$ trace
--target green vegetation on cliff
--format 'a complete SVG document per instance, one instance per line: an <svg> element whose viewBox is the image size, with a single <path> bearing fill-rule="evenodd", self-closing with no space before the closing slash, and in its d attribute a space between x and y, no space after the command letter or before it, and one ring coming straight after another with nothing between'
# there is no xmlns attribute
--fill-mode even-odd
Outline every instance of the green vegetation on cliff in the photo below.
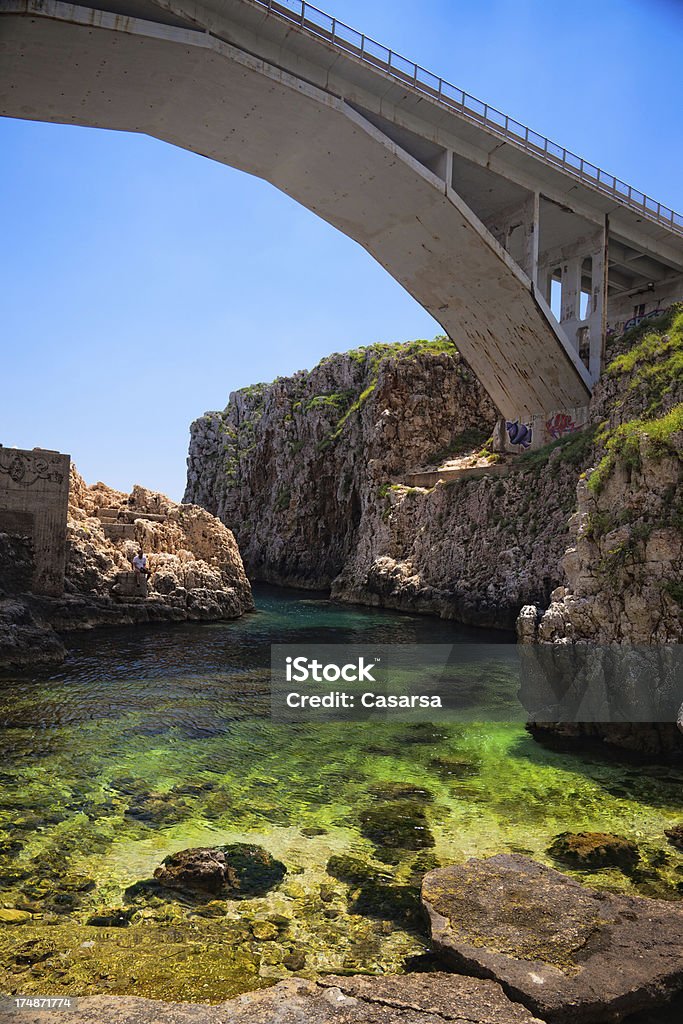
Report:
<svg viewBox="0 0 683 1024"><path fill-rule="evenodd" d="M592 494L599 494L617 462L631 469L639 469L643 455L660 458L680 452L680 439L676 437L683 429L683 403L671 404L683 379L683 304L678 303L670 307L660 318L647 321L625 334L618 344L618 353L605 370L606 385L617 384L621 393L613 407L616 414L625 409L629 400L637 399L642 414L624 420L616 426L604 423L599 433L598 440L603 449L602 458L587 482Z"/></svg>
<svg viewBox="0 0 683 1024"><path fill-rule="evenodd" d="M683 379L683 303L675 303L659 318L646 321L625 334L619 342L617 355L605 370L605 375L614 379L629 377L625 394L614 406L618 410L624 403L629 393L638 392L642 400L648 403L645 409L648 418L658 416L663 412L667 398Z"/></svg>
<svg viewBox="0 0 683 1024"><path fill-rule="evenodd" d="M677 454L678 448L675 442L675 436L683 431L683 403L676 405L669 413L655 419L640 418L629 421L610 431L604 431L600 438L605 441L605 454L587 481L589 489L594 495L599 493L617 461L628 468L639 469L643 454L656 458Z"/></svg>

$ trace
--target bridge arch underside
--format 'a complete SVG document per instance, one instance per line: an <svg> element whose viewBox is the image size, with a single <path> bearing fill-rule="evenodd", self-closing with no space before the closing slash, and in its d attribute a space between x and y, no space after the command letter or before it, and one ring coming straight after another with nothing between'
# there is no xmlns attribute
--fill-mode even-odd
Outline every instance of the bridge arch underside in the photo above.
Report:
<svg viewBox="0 0 683 1024"><path fill-rule="evenodd" d="M453 188L346 102L206 33L43 0L40 7L0 0L1 113L15 117L144 133L261 177L358 242L445 328L505 418L516 419L586 405L590 395L590 374L552 316L545 297Z"/></svg>

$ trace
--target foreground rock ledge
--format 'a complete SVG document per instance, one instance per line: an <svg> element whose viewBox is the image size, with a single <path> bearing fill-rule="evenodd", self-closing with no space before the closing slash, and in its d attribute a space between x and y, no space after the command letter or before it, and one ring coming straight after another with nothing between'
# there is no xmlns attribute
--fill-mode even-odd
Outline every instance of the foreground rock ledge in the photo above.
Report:
<svg viewBox="0 0 683 1024"><path fill-rule="evenodd" d="M134 997L83 997L63 1017L72 1024L234 1024L244 1021L250 1024L372 1024L494 1024L541 1024L523 1007L509 1001L495 982L437 973L387 977L328 977L315 982L293 979L282 982L273 987L246 994L218 1005L169 1003ZM52 1024L58 1016L57 1011L21 1010L21 1024Z"/></svg>
<svg viewBox="0 0 683 1024"><path fill-rule="evenodd" d="M427 873L422 884L422 899L429 915L434 946L455 969L497 980L512 999L523 1003L550 1024L615 1021L641 1010L663 1004L683 988L683 907L670 903L591 890L559 872L521 856L501 855Z"/></svg>

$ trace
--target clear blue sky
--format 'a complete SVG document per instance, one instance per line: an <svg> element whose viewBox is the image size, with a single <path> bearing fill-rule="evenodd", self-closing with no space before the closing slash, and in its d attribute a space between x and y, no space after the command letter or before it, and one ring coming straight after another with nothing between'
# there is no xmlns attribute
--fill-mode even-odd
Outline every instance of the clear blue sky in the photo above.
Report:
<svg viewBox="0 0 683 1024"><path fill-rule="evenodd" d="M179 498L183 490L189 422L205 410L225 407L230 390L315 364L325 354L368 343L433 336L439 327L362 249L264 182L150 138L0 118L0 189L3 196L0 327L3 340L0 441L6 445L50 447L69 452L88 481L99 479L126 490L136 481ZM680 52L683 26L683 4L670 0L575 0L567 5L538 0L419 0L326 0L319 5L678 210L683 210Z"/></svg>

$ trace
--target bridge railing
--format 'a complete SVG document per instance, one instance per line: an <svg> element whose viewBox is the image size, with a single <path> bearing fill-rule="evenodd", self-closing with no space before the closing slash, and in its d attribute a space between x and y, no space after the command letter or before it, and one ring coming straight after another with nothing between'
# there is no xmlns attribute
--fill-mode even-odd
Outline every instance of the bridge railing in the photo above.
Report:
<svg viewBox="0 0 683 1024"><path fill-rule="evenodd" d="M389 75L405 86L426 96L472 122L484 126L493 133L606 195L635 210L648 219L661 224L683 236L683 216L640 191L531 129L488 104L469 94L405 57L303 0L249 0L254 4L291 23L342 51Z"/></svg>

